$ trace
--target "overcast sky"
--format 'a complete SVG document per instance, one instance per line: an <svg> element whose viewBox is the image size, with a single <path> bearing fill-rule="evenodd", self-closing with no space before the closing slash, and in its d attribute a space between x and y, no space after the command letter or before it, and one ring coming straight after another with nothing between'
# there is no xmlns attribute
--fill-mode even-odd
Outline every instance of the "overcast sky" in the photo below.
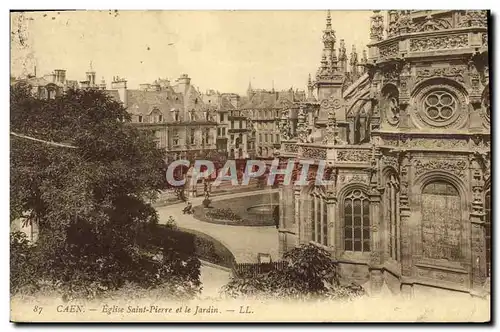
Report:
<svg viewBox="0 0 500 332"><path fill-rule="evenodd" d="M13 13L11 18L12 36L12 75L17 76L32 70L36 58L37 76L48 73L55 69L67 69L67 79L83 80L91 60L99 82L103 76L108 85L114 75L127 78L129 88L137 88L140 83L150 82L159 77L173 80L186 72L192 79L192 83L202 90L213 89L223 92L245 93L250 79L253 87L271 89L274 80L274 89L287 89L291 87L305 89L309 72L314 76L321 58L322 46L321 37L326 21L326 11L121 11L117 13L106 11L46 12L24 13L23 25L19 24L18 14ZM337 37L336 49L340 39L345 39L348 55L351 50L351 45L355 43L359 56L369 40L370 11L332 11L332 25Z"/></svg>

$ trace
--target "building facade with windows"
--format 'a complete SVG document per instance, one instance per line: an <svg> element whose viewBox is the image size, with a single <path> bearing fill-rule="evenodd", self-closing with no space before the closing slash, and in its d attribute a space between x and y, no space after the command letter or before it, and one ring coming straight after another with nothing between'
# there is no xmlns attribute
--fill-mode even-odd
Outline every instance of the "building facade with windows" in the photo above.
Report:
<svg viewBox="0 0 500 332"><path fill-rule="evenodd" d="M37 97L43 99L52 99L63 94L67 90L71 88L79 88L78 82L74 80L67 80L66 75L66 70L62 69L55 69L52 73L37 77L36 73L23 78L11 78L11 84L25 84L31 87L32 93Z"/></svg>
<svg viewBox="0 0 500 332"><path fill-rule="evenodd" d="M339 267L343 278L364 284L372 293L387 288L394 294L418 295L429 292L452 291L470 296L489 292L489 279L491 272L491 152L487 13L483 11L390 11L384 13L376 10L372 16L368 60L362 60L358 71L354 65L347 71L341 63L342 46L337 54L335 47L336 40L329 14L323 36L324 52L315 82L311 82L310 89L316 95L305 102L294 104L285 112L279 123L281 138L280 158L284 163L288 160L312 160L308 185L284 184L280 190L280 249L283 253L300 244L311 243L327 249ZM315 172L320 172L327 183L314 183ZM326 161L326 172L321 172L320 161ZM300 173L300 165L295 168L295 175Z"/></svg>
<svg viewBox="0 0 500 332"><path fill-rule="evenodd" d="M249 84L245 101L241 107L241 114L243 114L249 119L248 132L248 141L251 142L251 148L252 156L259 158L273 158L275 150L279 147L280 139L280 133L278 129L278 120L283 109L290 106L295 102L305 100L305 91L294 90L292 89L281 91L257 89L252 89L251 84Z"/></svg>
<svg viewBox="0 0 500 332"><path fill-rule="evenodd" d="M154 136L157 146L168 151L167 157L169 161L180 159L194 159L209 152L216 152L217 120L217 107L212 107L211 103L205 103L203 94L191 84L191 79L183 73L172 86L168 79L158 79L150 84L141 84L139 89L128 89L126 80L115 76L111 85L111 90L107 90L109 94L123 103L132 117L132 123L144 130L149 130Z"/></svg>

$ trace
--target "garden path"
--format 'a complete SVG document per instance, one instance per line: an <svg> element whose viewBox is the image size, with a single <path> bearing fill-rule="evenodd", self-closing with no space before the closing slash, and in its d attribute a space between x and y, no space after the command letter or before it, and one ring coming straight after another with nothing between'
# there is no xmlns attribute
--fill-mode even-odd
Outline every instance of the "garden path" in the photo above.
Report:
<svg viewBox="0 0 500 332"><path fill-rule="evenodd" d="M166 223L171 215L180 227L196 230L204 233L214 238L219 241L231 251L235 257L237 263L253 263L257 262L257 253L269 253L274 261L278 260L278 230L273 226L239 226L221 225L204 222L196 219L191 215L184 215L181 210L186 206L185 202L168 206L157 207L160 223ZM226 200L232 198L256 195L277 192L277 189L263 189L265 190L231 194L210 198L214 201ZM202 203L203 197L199 197L190 199L194 207Z"/></svg>

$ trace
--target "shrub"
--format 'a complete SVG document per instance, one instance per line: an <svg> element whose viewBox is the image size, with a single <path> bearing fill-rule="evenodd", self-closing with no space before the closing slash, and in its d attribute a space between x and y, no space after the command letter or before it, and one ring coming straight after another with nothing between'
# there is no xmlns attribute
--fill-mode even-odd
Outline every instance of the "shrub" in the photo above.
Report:
<svg viewBox="0 0 500 332"><path fill-rule="evenodd" d="M10 289L11 293L17 293L23 286L28 287L34 287L36 283L36 277L37 273L34 264L32 251L33 249L29 242L25 233L21 232L12 232L10 235Z"/></svg>
<svg viewBox="0 0 500 332"><path fill-rule="evenodd" d="M225 208L221 209L215 209L207 212L206 215L211 218L218 219L233 221L241 221L242 219L240 216L235 213L229 208Z"/></svg>
<svg viewBox="0 0 500 332"><path fill-rule="evenodd" d="M289 263L284 266L282 270L274 270L251 277L233 277L228 284L222 288L222 293L229 297L235 298L249 296L263 298L298 299L302 300L313 299L350 299L364 294L363 289L358 285L342 286L339 283L339 277L335 265L329 256L328 252L313 245L303 245L292 250L286 253L283 258Z"/></svg>
<svg viewBox="0 0 500 332"><path fill-rule="evenodd" d="M102 296L119 289L127 283L136 285L143 289L161 288L171 290L174 298L191 298L200 292L200 261L194 254L194 248L190 251L185 249L186 241L182 239L176 241L175 221L171 218L168 224L163 227L163 233L158 232L157 225L146 225L139 231L140 235L136 237L136 245L121 245L104 240L98 241L80 225L79 230L86 241L92 240L92 245L78 244L71 240L74 235L68 234L69 242L50 242L53 238L41 238L36 245L30 245L23 233L12 233L11 238L11 293L23 292L50 291L56 290L63 295L64 301L76 298L93 298ZM98 238L104 238L102 233Z"/></svg>
<svg viewBox="0 0 500 332"><path fill-rule="evenodd" d="M205 198L202 203L205 208L211 207L210 206L211 202L213 201L209 200L211 199Z"/></svg>

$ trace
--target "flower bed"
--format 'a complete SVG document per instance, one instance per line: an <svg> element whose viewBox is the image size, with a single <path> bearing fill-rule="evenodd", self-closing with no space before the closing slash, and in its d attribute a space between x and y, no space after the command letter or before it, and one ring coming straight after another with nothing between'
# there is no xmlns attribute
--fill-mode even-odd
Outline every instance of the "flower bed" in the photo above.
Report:
<svg viewBox="0 0 500 332"><path fill-rule="evenodd" d="M274 208L272 213L256 213L252 207L271 206L275 207L279 200L278 193L265 193L263 194L249 194L248 196L217 200L212 201L209 208L204 208L202 204L194 207L194 217L199 220L206 222L230 226L275 226L274 213ZM240 219L234 220L229 220L225 215L221 218L213 215L215 210L223 210L228 209L229 206L232 213L240 217Z"/></svg>
<svg viewBox="0 0 500 332"><path fill-rule="evenodd" d="M224 220L232 221L237 222L242 220L242 219L239 215L235 213L229 208L219 208L221 209L215 208L217 209L210 210L206 212L206 216L213 219Z"/></svg>

